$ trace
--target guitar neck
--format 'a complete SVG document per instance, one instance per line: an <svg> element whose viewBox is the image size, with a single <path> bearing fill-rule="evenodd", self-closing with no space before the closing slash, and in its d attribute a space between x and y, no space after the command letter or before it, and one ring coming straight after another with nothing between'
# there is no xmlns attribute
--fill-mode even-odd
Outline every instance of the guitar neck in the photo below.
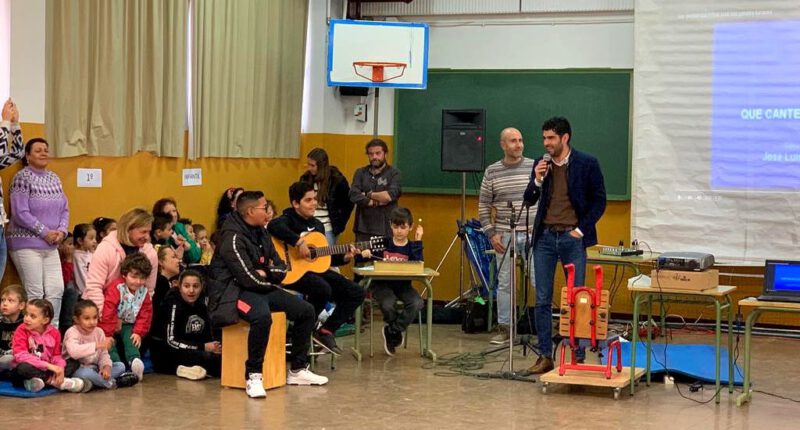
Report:
<svg viewBox="0 0 800 430"><path fill-rule="evenodd" d="M345 254L350 250L350 245L354 246L359 249L370 249L370 241L365 241L363 242L358 242L351 244L340 244L323 247L318 247L314 249L316 256L323 256Z"/></svg>

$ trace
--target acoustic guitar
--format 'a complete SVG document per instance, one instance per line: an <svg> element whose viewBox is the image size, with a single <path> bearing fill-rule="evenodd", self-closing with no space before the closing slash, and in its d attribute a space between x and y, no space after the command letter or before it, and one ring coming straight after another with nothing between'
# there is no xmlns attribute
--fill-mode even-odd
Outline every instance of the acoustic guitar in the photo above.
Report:
<svg viewBox="0 0 800 430"><path fill-rule="evenodd" d="M345 254L349 251L351 245L360 250L368 249L372 251L379 251L385 249L385 237L374 237L367 241L350 244L340 244L329 246L324 234L314 231L301 236L311 251L311 258L307 259L300 256L298 248L287 244L279 239L272 237L273 244L279 255L287 265L287 274L281 284L288 285L293 284L308 272L323 273L331 267L331 256Z"/></svg>

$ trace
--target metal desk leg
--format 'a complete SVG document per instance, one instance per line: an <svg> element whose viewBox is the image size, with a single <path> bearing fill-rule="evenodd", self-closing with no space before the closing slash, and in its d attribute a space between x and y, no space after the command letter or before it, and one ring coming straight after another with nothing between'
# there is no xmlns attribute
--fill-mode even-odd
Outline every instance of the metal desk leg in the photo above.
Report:
<svg viewBox="0 0 800 430"><path fill-rule="evenodd" d="M433 310L433 289L431 284L429 280L425 278L424 282L428 290L427 307L427 325L426 348L423 354L435 362L436 360L436 354L432 351L431 347L432 343L432 336L433 322L432 318Z"/></svg>
<svg viewBox="0 0 800 430"><path fill-rule="evenodd" d="M729 393L734 393L734 366L735 364L733 360L733 328L732 324L733 318L733 307L729 296L726 296L726 300L728 308L728 369Z"/></svg>
<svg viewBox="0 0 800 430"><path fill-rule="evenodd" d="M360 338L362 323L363 305L363 301L362 304L357 307L355 311L355 325L354 342L354 346L351 350L354 356L360 364L362 359L362 355L360 351ZM366 289L368 289L371 279L365 277L361 282L361 285Z"/></svg>
<svg viewBox="0 0 800 430"><path fill-rule="evenodd" d="M495 263L494 261L490 263L489 280L489 285L487 289L489 302L488 309L487 332L492 332L493 326L493 314L494 296L497 290L495 281L496 273Z"/></svg>
<svg viewBox="0 0 800 430"><path fill-rule="evenodd" d="M635 380L636 358L636 349L639 342L638 328L639 318L639 312L640 300L642 296L639 292L634 292L633 300L632 333L631 358L630 379L630 395L633 396L635 391Z"/></svg>
<svg viewBox="0 0 800 430"><path fill-rule="evenodd" d="M751 400L750 381L751 348L752 328L754 324L761 312L761 310L757 308L752 310L746 321L745 332L745 348L744 352L745 358L745 363L744 365L745 369L743 385L743 393L738 396L736 400L737 407Z"/></svg>
<svg viewBox="0 0 800 430"><path fill-rule="evenodd" d="M652 328L651 324L652 318L652 294L648 293L647 296L647 306L648 308L646 326L646 384L649 388L651 381L651 370L652 346Z"/></svg>
<svg viewBox="0 0 800 430"><path fill-rule="evenodd" d="M715 326L715 395L715 403L720 404L720 384L721 348L721 306L720 299L718 298L714 300L715 306L715 315L716 319Z"/></svg>

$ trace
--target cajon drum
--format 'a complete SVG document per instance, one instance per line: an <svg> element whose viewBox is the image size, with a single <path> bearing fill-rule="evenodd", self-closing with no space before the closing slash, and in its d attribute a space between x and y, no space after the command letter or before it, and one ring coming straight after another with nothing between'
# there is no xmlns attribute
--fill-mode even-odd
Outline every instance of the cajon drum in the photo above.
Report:
<svg viewBox="0 0 800 430"><path fill-rule="evenodd" d="M221 385L226 387L239 388L245 388L246 384L245 377L245 361L247 357L247 342L250 326L241 319L239 323L222 328L222 362ZM272 317L272 323L262 372L264 389L268 389L280 387L286 385L286 315L282 312L273 312Z"/></svg>

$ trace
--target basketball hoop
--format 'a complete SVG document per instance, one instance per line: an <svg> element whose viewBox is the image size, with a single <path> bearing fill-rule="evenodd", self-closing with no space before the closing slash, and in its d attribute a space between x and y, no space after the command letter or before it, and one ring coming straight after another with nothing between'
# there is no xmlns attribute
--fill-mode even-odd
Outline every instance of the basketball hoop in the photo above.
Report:
<svg viewBox="0 0 800 430"><path fill-rule="evenodd" d="M401 77L403 75L406 68L406 63L390 62L364 61L357 61L352 63L354 71L356 75L372 82L384 82ZM386 77L383 70L393 68L399 69L399 73L394 76ZM369 76L365 74L367 67L372 69L371 75Z"/></svg>

